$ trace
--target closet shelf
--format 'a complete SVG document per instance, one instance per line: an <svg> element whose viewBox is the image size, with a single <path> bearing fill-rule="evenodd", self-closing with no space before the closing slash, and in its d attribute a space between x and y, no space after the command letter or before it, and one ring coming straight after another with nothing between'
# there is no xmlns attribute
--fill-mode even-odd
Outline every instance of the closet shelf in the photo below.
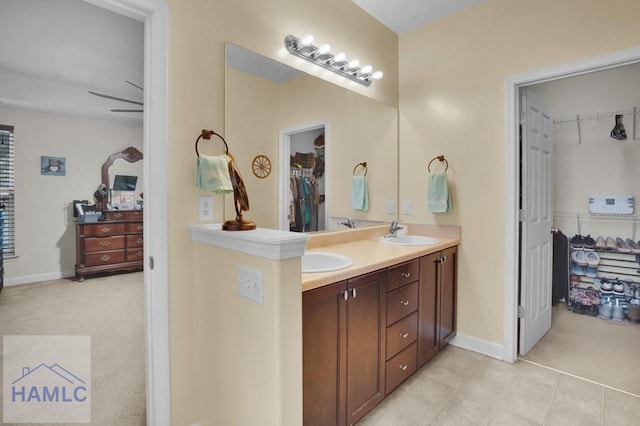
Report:
<svg viewBox="0 0 640 426"><path fill-rule="evenodd" d="M570 123L575 122L589 120L598 120L602 118L614 117L620 114L627 115L629 114L634 115L640 112L640 106L634 106L623 110L604 112L585 113L555 118L553 121L554 124Z"/></svg>
<svg viewBox="0 0 640 426"><path fill-rule="evenodd" d="M553 218L554 220L569 221L573 221L577 220L582 221L605 221L629 223L640 223L640 218L635 214L596 214L585 211L553 211Z"/></svg>

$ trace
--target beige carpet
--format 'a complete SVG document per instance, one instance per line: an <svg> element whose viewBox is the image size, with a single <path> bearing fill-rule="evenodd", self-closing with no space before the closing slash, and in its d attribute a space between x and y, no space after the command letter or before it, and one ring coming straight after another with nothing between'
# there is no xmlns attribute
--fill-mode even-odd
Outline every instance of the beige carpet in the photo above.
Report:
<svg viewBox="0 0 640 426"><path fill-rule="evenodd" d="M565 305L560 304L552 310L552 328L523 359L601 383L640 396L640 325L627 322L618 322L577 314L567 310Z"/></svg>
<svg viewBox="0 0 640 426"><path fill-rule="evenodd" d="M143 272L102 277L87 278L83 283L66 279L4 288L0 294L0 335L91 335L92 406L91 415L93 425L104 425L141 426L146 424L144 337L144 303Z"/></svg>

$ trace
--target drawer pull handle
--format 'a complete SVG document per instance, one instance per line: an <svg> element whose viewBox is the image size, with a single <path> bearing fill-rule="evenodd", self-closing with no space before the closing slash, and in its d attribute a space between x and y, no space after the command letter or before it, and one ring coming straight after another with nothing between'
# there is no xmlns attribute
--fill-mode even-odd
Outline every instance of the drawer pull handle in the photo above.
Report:
<svg viewBox="0 0 640 426"><path fill-rule="evenodd" d="M409 333L403 332L401 332L400 335L402 338L407 338L409 335Z"/></svg>
<svg viewBox="0 0 640 426"><path fill-rule="evenodd" d="M139 258L142 257L143 253L143 252L140 251L136 253L135 256Z"/></svg>
<svg viewBox="0 0 640 426"><path fill-rule="evenodd" d="M408 306L409 302L408 300L404 300L400 301L400 305L401 304L404 306Z"/></svg>
<svg viewBox="0 0 640 426"><path fill-rule="evenodd" d="M101 243L100 241L100 246L105 247L109 247L111 244L111 242L107 241L102 241Z"/></svg>
<svg viewBox="0 0 640 426"><path fill-rule="evenodd" d="M402 271L401 276L405 278L408 278L412 275L408 272L403 272Z"/></svg>
<svg viewBox="0 0 640 426"><path fill-rule="evenodd" d="M357 296L356 288L352 288L352 297L354 298L358 297Z"/></svg>
<svg viewBox="0 0 640 426"><path fill-rule="evenodd" d="M143 225L137 225L136 229L139 231L143 230Z"/></svg>
<svg viewBox="0 0 640 426"><path fill-rule="evenodd" d="M349 296L349 295L348 291L343 291L343 297L345 301L347 301Z"/></svg>
<svg viewBox="0 0 640 426"><path fill-rule="evenodd" d="M399 368L404 371L406 371L408 367L408 365L400 365Z"/></svg>
<svg viewBox="0 0 640 426"><path fill-rule="evenodd" d="M105 255L101 256L100 260L103 260L101 261L106 262L110 260L111 258L112 257L108 255Z"/></svg>
<svg viewBox="0 0 640 426"><path fill-rule="evenodd" d="M138 238L136 241L137 244L143 244L143 240L142 238Z"/></svg>
<svg viewBox="0 0 640 426"><path fill-rule="evenodd" d="M105 226L100 229L102 231L100 232L106 233L110 231L111 229L110 227L106 226Z"/></svg>
<svg viewBox="0 0 640 426"><path fill-rule="evenodd" d="M118 219L123 217L123 214L121 213L116 213L115 212L114 217Z"/></svg>

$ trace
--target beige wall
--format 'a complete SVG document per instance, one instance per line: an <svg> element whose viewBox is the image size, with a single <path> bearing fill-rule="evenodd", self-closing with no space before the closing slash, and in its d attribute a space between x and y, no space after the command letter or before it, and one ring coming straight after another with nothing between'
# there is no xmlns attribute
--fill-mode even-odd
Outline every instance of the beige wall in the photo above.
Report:
<svg viewBox="0 0 640 426"><path fill-rule="evenodd" d="M245 168L263 148L272 161L272 173L267 179L257 179L249 169L243 176L251 200L251 209L245 216L257 221L260 227L278 228L279 136L279 130L323 120L329 124L326 142L327 216L374 220L394 220L395 214L386 214L387 200L396 201L397 187L397 109L311 76L302 76L279 84L233 69L227 69L225 122L227 138L236 162ZM367 178L369 193L369 208L367 212L352 210L350 206L351 181L354 167L364 160L368 166ZM234 217L232 199L228 196L226 218Z"/></svg>
<svg viewBox="0 0 640 426"><path fill-rule="evenodd" d="M401 215L401 219L414 222L461 225L462 243L459 254L458 329L460 333L499 344L503 342L504 201L505 173L504 131L505 127L505 77L624 49L640 45L640 3L634 0L600 1L541 0L534 1L487 0L480 4L416 30L400 36L400 200L414 200L414 214L409 217ZM453 213L432 216L426 212L426 163L440 153L449 160L449 175L453 188Z"/></svg>
<svg viewBox="0 0 640 426"><path fill-rule="evenodd" d="M193 246L186 225L197 222L197 192L194 186L194 169L195 155L193 144L201 129L210 128L224 133L224 42L229 41L274 59L293 61L284 55L283 40L287 34L315 33L317 40L330 42L334 47L371 63L385 72L385 77L365 92L390 104L397 104L397 36L349 1L335 0L314 3L289 0L267 3L257 0L242 0L230 2L214 2L206 0L168 0L170 12L169 49L169 174L169 291L172 421L176 426L198 421L198 414L203 412L210 416L220 408L210 392L210 383L203 383L196 379L208 362L208 354L199 351L195 343L211 339L209 329L199 326L208 307L200 303L193 270ZM222 206L217 196L214 200L214 217L221 218ZM240 165L243 177L251 173L247 165ZM217 282L218 271L211 267L211 280Z"/></svg>
<svg viewBox="0 0 640 426"><path fill-rule="evenodd" d="M93 193L101 181L101 167L110 155L129 146L135 146L142 151L142 128L140 124L125 123L34 111L0 106L0 114L3 124L14 125L16 189L16 249L17 259L5 260L5 285L34 282L75 275L75 232L71 204L74 199L93 200ZM47 176L40 173L41 156L66 157L66 176ZM142 161L136 165L126 169L128 174L138 175L142 184Z"/></svg>

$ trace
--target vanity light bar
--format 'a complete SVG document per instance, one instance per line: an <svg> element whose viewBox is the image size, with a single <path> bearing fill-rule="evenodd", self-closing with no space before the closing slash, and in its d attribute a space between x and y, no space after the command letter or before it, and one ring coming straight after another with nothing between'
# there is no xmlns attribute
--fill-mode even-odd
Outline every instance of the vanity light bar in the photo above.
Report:
<svg viewBox="0 0 640 426"><path fill-rule="evenodd" d="M346 61L344 52L335 55L331 53L330 46L326 44L319 47L313 44L313 36L307 34L300 39L292 35L287 35L284 40L285 46L290 53L336 73L350 80L365 86L369 87L373 79L380 79L384 74L380 71L371 72L374 71L370 65L360 67L358 60Z"/></svg>

